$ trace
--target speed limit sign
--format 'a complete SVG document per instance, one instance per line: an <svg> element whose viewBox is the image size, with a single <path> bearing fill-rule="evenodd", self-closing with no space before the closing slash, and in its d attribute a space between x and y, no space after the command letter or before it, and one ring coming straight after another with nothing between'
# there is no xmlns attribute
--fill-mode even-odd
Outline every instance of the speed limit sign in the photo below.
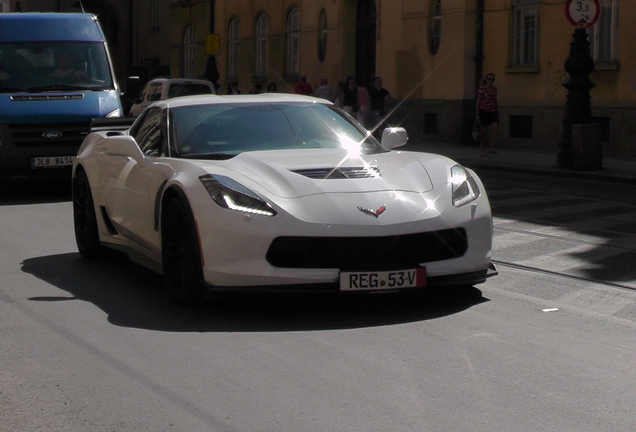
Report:
<svg viewBox="0 0 636 432"><path fill-rule="evenodd" d="M578 28L588 28L596 23L600 15L600 9L599 0L567 0L565 7L566 18L569 20L571 24Z"/></svg>

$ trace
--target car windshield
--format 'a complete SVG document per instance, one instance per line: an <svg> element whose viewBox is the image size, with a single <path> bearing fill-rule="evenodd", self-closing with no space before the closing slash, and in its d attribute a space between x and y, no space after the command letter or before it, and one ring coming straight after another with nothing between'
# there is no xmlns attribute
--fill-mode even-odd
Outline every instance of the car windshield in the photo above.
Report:
<svg viewBox="0 0 636 432"><path fill-rule="evenodd" d="M376 139L338 108L317 103L260 103L256 104L215 104L190 106L171 109L171 123L178 150L181 157L196 158L231 156L247 151L292 149L341 148L355 153L368 154L385 152Z"/></svg>
<svg viewBox="0 0 636 432"><path fill-rule="evenodd" d="M36 92L78 90L96 90L113 89L114 87L104 44L99 42L66 42L62 41L48 42L0 43L0 92Z"/></svg>

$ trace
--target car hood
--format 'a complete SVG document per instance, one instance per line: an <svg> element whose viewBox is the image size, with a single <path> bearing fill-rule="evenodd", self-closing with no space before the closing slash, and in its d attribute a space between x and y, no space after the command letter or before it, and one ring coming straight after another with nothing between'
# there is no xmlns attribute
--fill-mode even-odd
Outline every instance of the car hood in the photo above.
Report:
<svg viewBox="0 0 636 432"><path fill-rule="evenodd" d="M391 152L369 155L350 155L342 149L307 149L248 152L242 153L231 159L223 162L225 174L249 187L257 189L263 188L273 195L284 198L295 198L304 196L328 193L361 193L379 191L405 191L422 193L432 189L433 185L426 168L416 153L402 152ZM223 174L210 166L207 170L212 174Z"/></svg>
<svg viewBox="0 0 636 432"><path fill-rule="evenodd" d="M118 93L114 90L105 90L101 91L79 91L36 93L8 93L0 94L0 123L50 123L83 122L89 123L93 118L101 118L120 107Z"/></svg>

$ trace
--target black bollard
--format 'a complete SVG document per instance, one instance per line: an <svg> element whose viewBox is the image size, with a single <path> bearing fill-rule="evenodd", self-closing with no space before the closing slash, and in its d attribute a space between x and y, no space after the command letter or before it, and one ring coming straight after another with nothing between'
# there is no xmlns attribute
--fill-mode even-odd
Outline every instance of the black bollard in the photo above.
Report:
<svg viewBox="0 0 636 432"><path fill-rule="evenodd" d="M561 138L558 144L557 163L557 168L569 169L573 168L572 131L572 125L592 123L590 90L595 87L595 83L589 80L590 73L594 71L594 62L590 55L588 36L585 29L579 28L574 32L569 55L565 62L565 69L569 76L569 80L562 84L568 90L566 108L564 117Z"/></svg>

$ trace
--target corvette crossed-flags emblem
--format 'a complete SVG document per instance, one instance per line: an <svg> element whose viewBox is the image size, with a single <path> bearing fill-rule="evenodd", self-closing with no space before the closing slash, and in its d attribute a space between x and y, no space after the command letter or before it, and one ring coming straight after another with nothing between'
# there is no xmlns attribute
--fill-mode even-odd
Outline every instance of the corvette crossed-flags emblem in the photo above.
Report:
<svg viewBox="0 0 636 432"><path fill-rule="evenodd" d="M368 214L375 216L377 218L386 210L386 206L382 205L384 206L382 206L376 210L371 210L373 209L365 208L360 206L356 207L361 211Z"/></svg>

